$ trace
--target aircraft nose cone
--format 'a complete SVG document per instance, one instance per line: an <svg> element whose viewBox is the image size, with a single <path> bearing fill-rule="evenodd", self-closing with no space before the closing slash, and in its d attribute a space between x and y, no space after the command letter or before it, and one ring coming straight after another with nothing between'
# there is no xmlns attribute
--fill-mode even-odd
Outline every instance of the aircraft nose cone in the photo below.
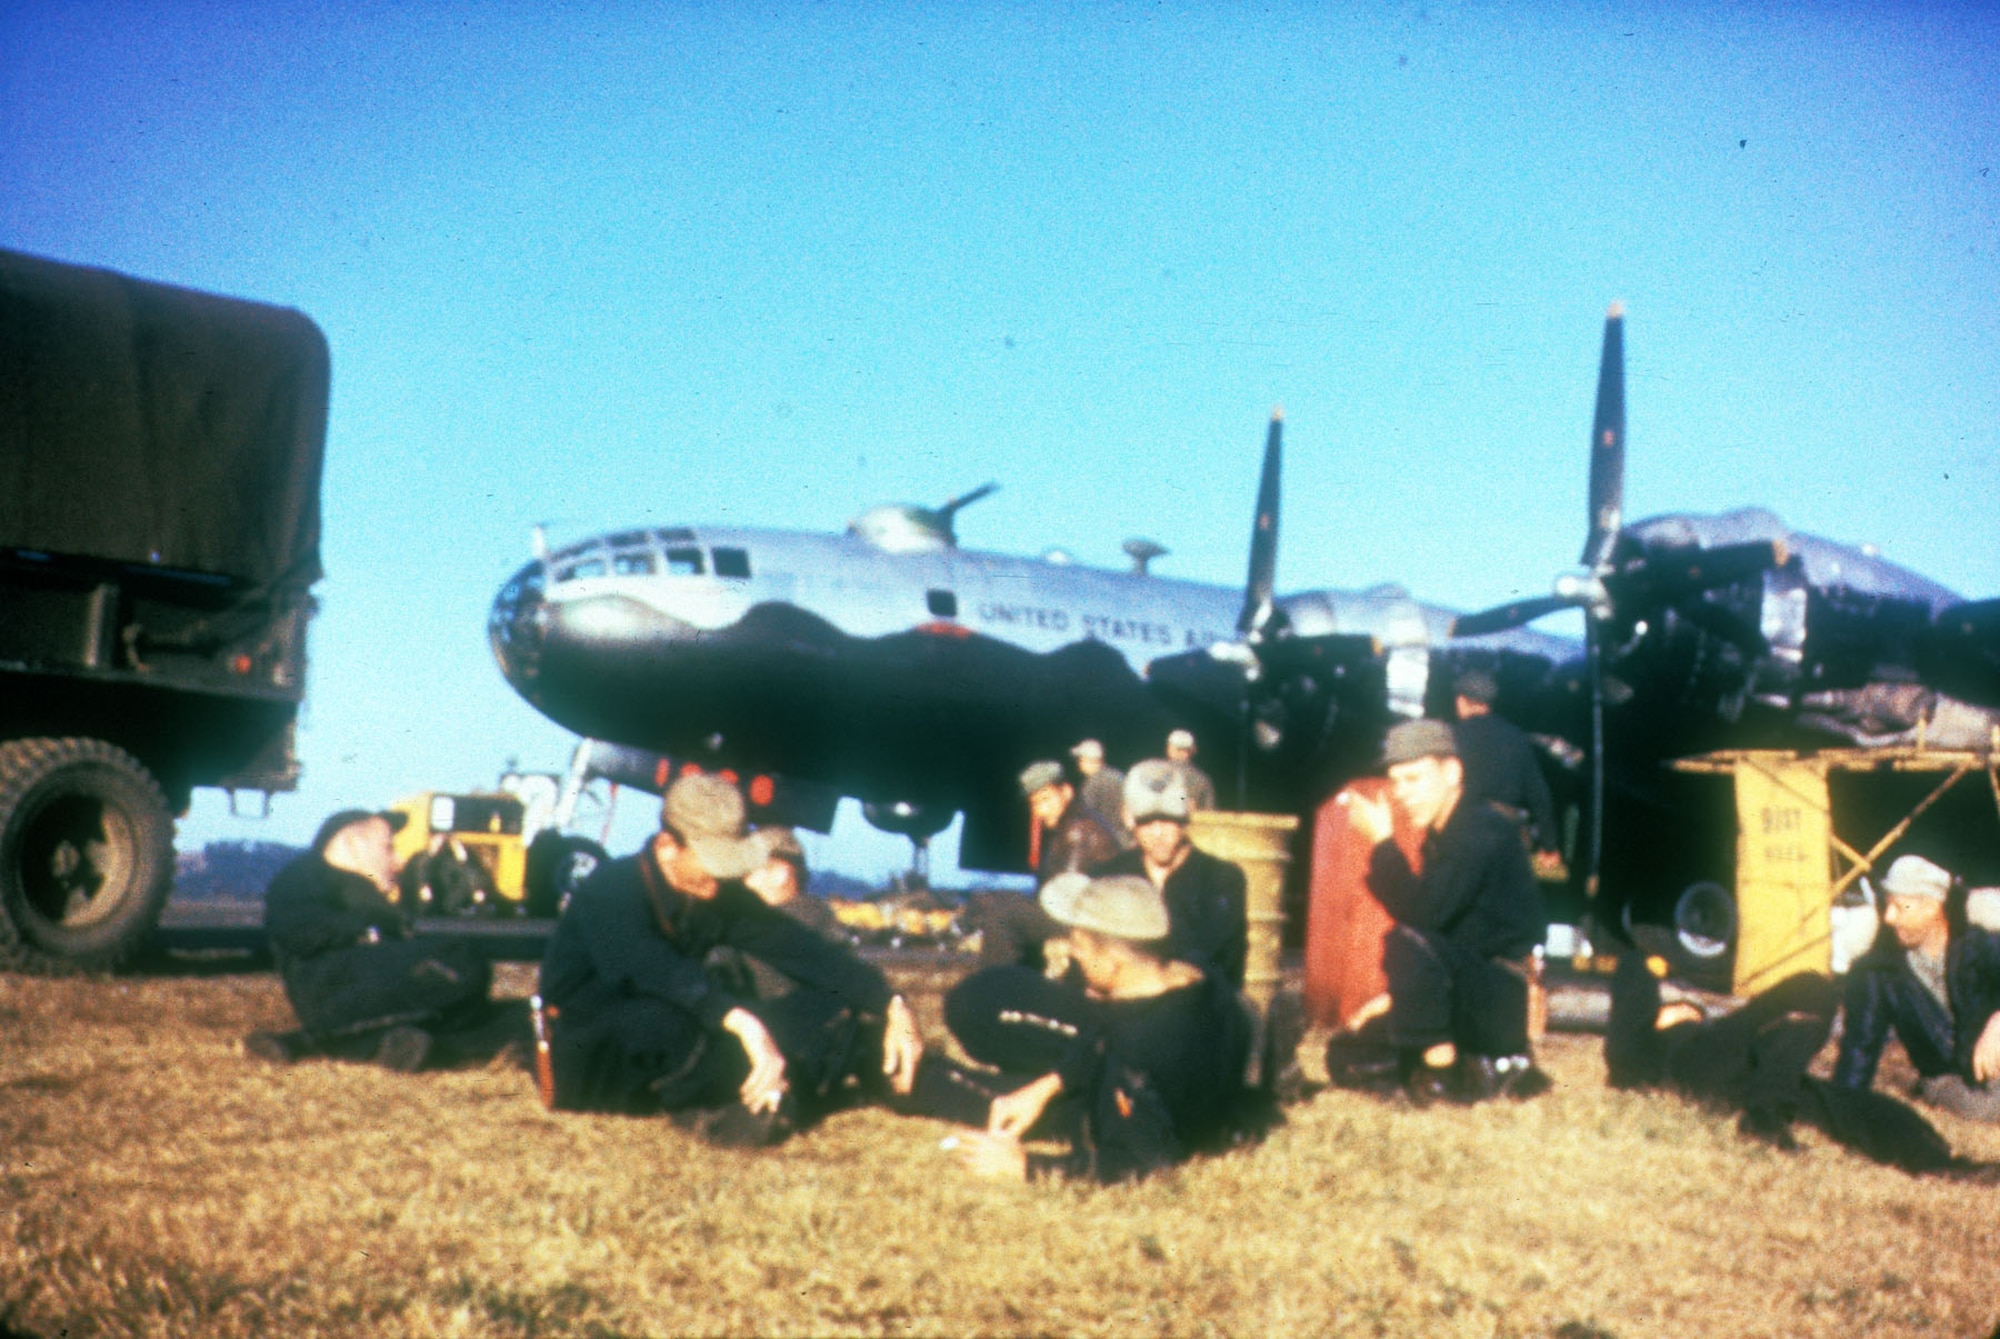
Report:
<svg viewBox="0 0 2000 1339"><path fill-rule="evenodd" d="M502 588L494 602L489 619L489 642L505 679L524 695L530 695L540 672L540 662L547 626L547 610L543 600L545 565L537 560L520 569Z"/></svg>

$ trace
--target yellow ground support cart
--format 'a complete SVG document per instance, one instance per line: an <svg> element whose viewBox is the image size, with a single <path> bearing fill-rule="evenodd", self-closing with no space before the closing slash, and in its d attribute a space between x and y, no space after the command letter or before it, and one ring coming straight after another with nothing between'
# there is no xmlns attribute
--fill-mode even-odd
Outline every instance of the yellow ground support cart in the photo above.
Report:
<svg viewBox="0 0 2000 1339"><path fill-rule="evenodd" d="M1675 770L1733 778L1738 828L1735 881L1737 936L1732 984L1735 994L1750 995L1797 971L1832 971L1831 908L1858 880L1873 873L1920 821L1950 796L1969 798L1961 785L1982 773L1993 802L1983 817L2000 816L2000 737L1980 751L1934 750L1920 745L1879 749L1848 748L1811 751L1728 750L1675 760ZM1836 804L1835 783L1899 797L1893 808Z"/></svg>
<svg viewBox="0 0 2000 1339"><path fill-rule="evenodd" d="M426 791L397 801L391 808L406 817L394 843L403 872L401 895L406 909L416 915L520 914L526 911L526 842L523 835L525 806L521 798L505 793L450 793Z"/></svg>

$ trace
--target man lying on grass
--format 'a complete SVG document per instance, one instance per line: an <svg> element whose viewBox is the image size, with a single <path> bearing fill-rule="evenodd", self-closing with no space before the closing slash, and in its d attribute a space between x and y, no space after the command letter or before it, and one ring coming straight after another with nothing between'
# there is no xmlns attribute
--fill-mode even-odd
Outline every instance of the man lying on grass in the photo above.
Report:
<svg viewBox="0 0 2000 1339"><path fill-rule="evenodd" d="M716 777L690 776L676 781L664 798L660 831L642 852L601 866L577 891L551 940L541 968L540 994L552 1006L549 1043L556 1109L642 1115L666 1112L713 1143L742 1148L773 1144L858 1088L871 1095L908 1094L923 1049L912 1013L878 970L768 904L741 881L767 861L767 843L745 831L745 805L735 786ZM707 964L717 948L729 948L779 971L796 984L782 999L740 999Z"/></svg>
<svg viewBox="0 0 2000 1339"><path fill-rule="evenodd" d="M1215 971L1164 956L1169 919L1160 889L1144 877L1067 874L1052 879L1040 894L1041 905L1068 935L1050 944L1072 967L1059 980L1017 964L992 967L967 978L946 997L946 1023L969 1055L999 1072L975 1071L933 1055L925 1058L911 1104L917 1111L983 1128L954 1138L967 1167L986 1178L1018 1180L1046 1170L1108 1182L1146 1175L1198 1152L1225 1147L1248 1113L1243 1077L1250 1043L1250 1022L1230 985ZM1035 1136L1068 1140L1067 1155L1030 1157L1021 1139Z"/></svg>
<svg viewBox="0 0 2000 1339"><path fill-rule="evenodd" d="M1690 1001L1663 1002L1658 976L1665 971L1664 960L1635 952L1622 955L1614 976L1604 1053L1610 1084L1625 1089L1663 1087L1723 1109L1740 1112L1739 1130L1746 1136L1788 1153L1799 1148L1790 1131L1795 1121L1811 1125L1864 1156L1914 1174L1938 1174L1990 1182L2000 1168L1954 1157L1942 1135L1911 1107L1887 1095L1812 1078L1807 1067L1828 1041L1839 991L1832 979L1812 973L1798 973L1763 991L1732 1012L1712 1018Z"/></svg>

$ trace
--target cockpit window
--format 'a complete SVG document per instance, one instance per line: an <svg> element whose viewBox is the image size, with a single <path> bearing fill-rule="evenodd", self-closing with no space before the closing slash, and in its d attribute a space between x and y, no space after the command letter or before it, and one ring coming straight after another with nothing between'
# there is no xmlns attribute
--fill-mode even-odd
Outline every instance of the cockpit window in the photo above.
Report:
<svg viewBox="0 0 2000 1339"><path fill-rule="evenodd" d="M602 576L606 574L606 564L603 558L597 557L584 560L559 568L555 579L559 582Z"/></svg>
<svg viewBox="0 0 2000 1339"><path fill-rule="evenodd" d="M684 528L673 528L654 531L654 536L661 544L670 545L692 544L695 538L691 530Z"/></svg>
<svg viewBox="0 0 2000 1339"><path fill-rule="evenodd" d="M613 555L613 569L616 575L623 576L651 575L656 569L655 555L649 550L619 552Z"/></svg>
<svg viewBox="0 0 2000 1339"><path fill-rule="evenodd" d="M670 575L687 576L701 576L705 572L701 550L697 548L670 548L667 553L667 570Z"/></svg>
<svg viewBox="0 0 2000 1339"><path fill-rule="evenodd" d="M608 536L606 542L615 547L627 548L649 544L649 536L646 531L621 532Z"/></svg>
<svg viewBox="0 0 2000 1339"><path fill-rule="evenodd" d="M746 550L732 547L716 547L712 552L715 573L718 577L739 578L749 578L751 574L749 558Z"/></svg>

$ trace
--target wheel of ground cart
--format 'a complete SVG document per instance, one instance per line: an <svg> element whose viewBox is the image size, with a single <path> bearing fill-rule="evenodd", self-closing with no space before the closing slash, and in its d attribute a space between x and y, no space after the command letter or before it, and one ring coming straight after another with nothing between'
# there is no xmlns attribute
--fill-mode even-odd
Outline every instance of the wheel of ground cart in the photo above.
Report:
<svg viewBox="0 0 2000 1339"><path fill-rule="evenodd" d="M1713 962L1727 954L1735 937L1737 924L1734 900L1727 888L1714 881L1702 881L1691 884L1680 894L1674 909L1674 929L1679 943L1692 957L1703 962Z"/></svg>
<svg viewBox="0 0 2000 1339"><path fill-rule="evenodd" d="M565 836L551 829L538 834L531 843L526 859L525 896L528 914L537 917L554 917L560 915L577 888L609 857L604 848L597 843L581 837Z"/></svg>
<svg viewBox="0 0 2000 1339"><path fill-rule="evenodd" d="M173 871L173 819L160 786L137 760L116 747L95 739L21 739L0 745L0 966L35 971L101 970L116 966L146 940L170 891Z"/></svg>

